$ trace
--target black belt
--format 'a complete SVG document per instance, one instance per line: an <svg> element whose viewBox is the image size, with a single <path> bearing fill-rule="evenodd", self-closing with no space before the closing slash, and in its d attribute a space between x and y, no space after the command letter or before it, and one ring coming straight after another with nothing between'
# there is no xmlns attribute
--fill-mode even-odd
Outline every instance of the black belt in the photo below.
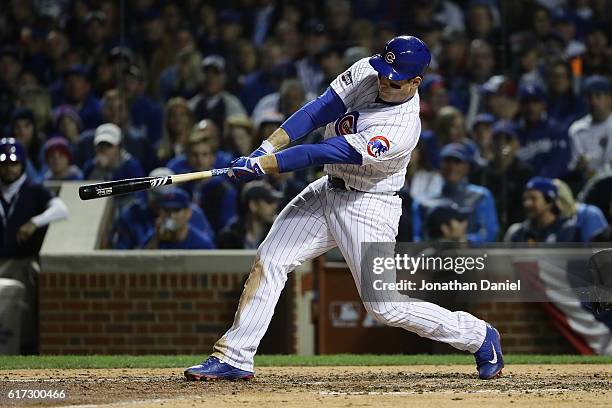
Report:
<svg viewBox="0 0 612 408"><path fill-rule="evenodd" d="M354 187L347 186L344 180L340 178L332 176L328 176L328 183L331 188L341 190L358 192L367 193L367 192L353 188ZM400 193L398 192L394 192L393 195L397 195Z"/></svg>

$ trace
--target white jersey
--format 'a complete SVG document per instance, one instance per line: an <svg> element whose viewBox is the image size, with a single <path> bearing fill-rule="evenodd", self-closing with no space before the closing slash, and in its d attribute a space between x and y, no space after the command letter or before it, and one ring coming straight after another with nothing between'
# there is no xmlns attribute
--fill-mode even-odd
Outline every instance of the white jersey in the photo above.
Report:
<svg viewBox="0 0 612 408"><path fill-rule="evenodd" d="M590 169L594 171L598 171L602 169L607 165L612 164L612 113L608 116L607 120L594 124L592 116L589 114L573 123L569 129L569 134L572 145L572 160L569 165L570 169L574 169L578 162L580 156L585 157Z"/></svg>
<svg viewBox="0 0 612 408"><path fill-rule="evenodd" d="M347 111L344 115L334 122L327 125L325 131L325 139L341 135L362 155L363 161L361 166L342 164L325 164L325 173L343 179L347 185L357 190L369 192L390 192L400 190L404 183L406 170L412 151L417 144L421 132L419 97L418 92L407 102L396 105L387 104L377 100L378 92L378 74L369 64L367 57L358 61L331 83L333 89L343 101Z"/></svg>

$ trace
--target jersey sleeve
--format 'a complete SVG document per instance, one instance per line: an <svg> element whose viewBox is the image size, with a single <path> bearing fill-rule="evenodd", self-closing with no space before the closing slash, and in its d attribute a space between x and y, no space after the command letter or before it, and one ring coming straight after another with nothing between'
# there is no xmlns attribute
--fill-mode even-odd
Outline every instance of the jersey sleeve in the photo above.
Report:
<svg viewBox="0 0 612 408"><path fill-rule="evenodd" d="M331 82L330 86L341 99L346 107L352 106L355 104L358 92L357 91L361 86L364 79L375 72L371 66L369 65L368 58L364 58L355 63Z"/></svg>
<svg viewBox="0 0 612 408"><path fill-rule="evenodd" d="M402 126L393 124L385 124L381 126L372 126L354 134L344 135L347 141L362 157L362 165L373 165L382 169L391 161L404 157L409 156L414 148L415 148L419 138L421 126L418 115L413 115L415 116Z"/></svg>

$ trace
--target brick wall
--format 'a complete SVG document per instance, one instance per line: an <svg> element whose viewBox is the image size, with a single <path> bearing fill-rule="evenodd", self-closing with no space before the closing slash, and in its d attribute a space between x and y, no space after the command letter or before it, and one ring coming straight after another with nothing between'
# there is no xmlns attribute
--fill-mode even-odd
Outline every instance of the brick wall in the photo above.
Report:
<svg viewBox="0 0 612 408"><path fill-rule="evenodd" d="M569 343L553 325L550 318L540 303L481 303L472 305L470 312L491 323L502 333L502 344L505 353L521 353L554 354L577 353Z"/></svg>
<svg viewBox="0 0 612 408"><path fill-rule="evenodd" d="M207 354L216 340L231 324L246 274L233 273L208 273L204 274L188 273L109 272L99 273L76 272L44 272L40 274L40 354L139 354L158 353L169 354L182 353Z"/></svg>

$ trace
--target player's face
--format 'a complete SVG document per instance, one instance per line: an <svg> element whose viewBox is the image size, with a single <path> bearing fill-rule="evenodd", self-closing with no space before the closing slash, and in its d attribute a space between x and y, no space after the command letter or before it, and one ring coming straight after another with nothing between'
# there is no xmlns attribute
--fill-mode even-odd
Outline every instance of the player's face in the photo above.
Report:
<svg viewBox="0 0 612 408"><path fill-rule="evenodd" d="M421 82L421 77L416 77L411 79L400 81L393 81L378 74L379 96L384 101L392 103L396 103L405 101L414 94Z"/></svg>
<svg viewBox="0 0 612 408"><path fill-rule="evenodd" d="M5 184L10 184L17 180L21 175L23 171L23 167L22 163L18 162L4 162L0 164L0 180Z"/></svg>

